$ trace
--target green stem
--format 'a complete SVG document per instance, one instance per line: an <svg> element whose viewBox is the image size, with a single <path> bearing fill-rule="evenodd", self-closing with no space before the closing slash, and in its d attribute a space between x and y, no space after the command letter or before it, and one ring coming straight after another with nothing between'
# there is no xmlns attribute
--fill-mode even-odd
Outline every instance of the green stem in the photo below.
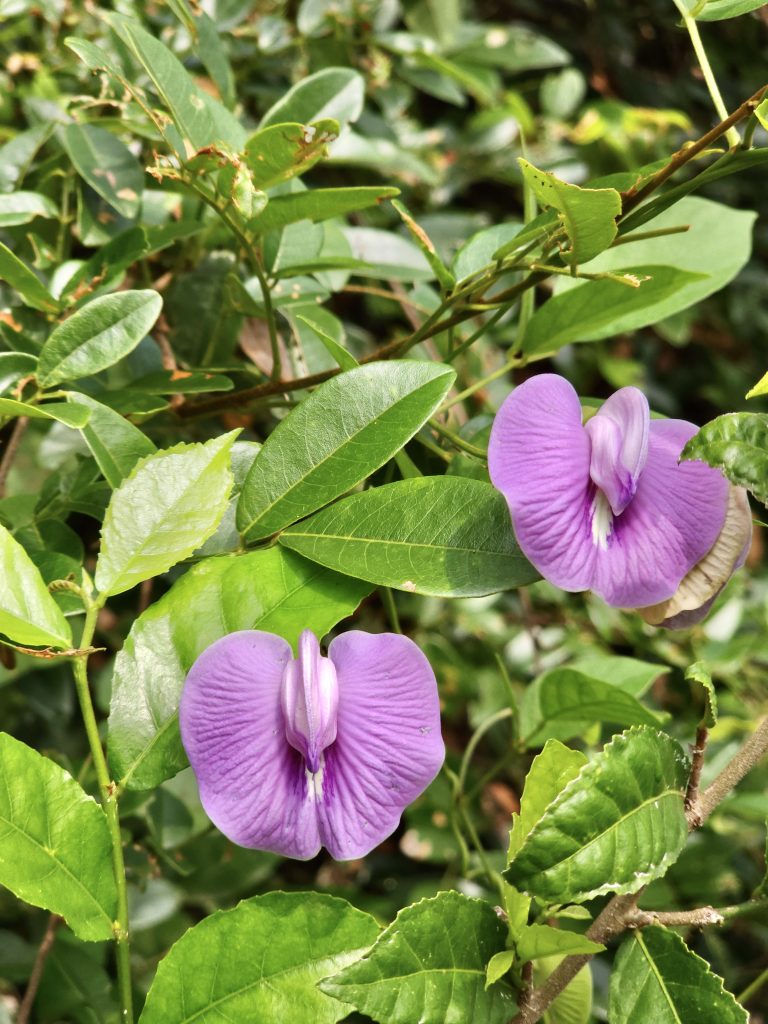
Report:
<svg viewBox="0 0 768 1024"><path fill-rule="evenodd" d="M483 322L481 326L457 346L453 348L445 361L450 364L460 355L464 353L475 341L489 330L504 314L506 310L503 308L496 310L493 315Z"/></svg>
<svg viewBox="0 0 768 1024"><path fill-rule="evenodd" d="M728 112L706 53L698 28L696 20L692 17L683 0L674 0L690 38L699 65L715 109L722 122L728 117ZM726 136L731 146L741 146L741 138L736 128L732 126L728 129Z"/></svg>
<svg viewBox="0 0 768 1024"><path fill-rule="evenodd" d="M758 992L768 981L768 967L763 972L746 987L737 997L737 1002L742 1005Z"/></svg>
<svg viewBox="0 0 768 1024"><path fill-rule="evenodd" d="M532 288L523 293L521 298L517 332L518 345L522 342L528 323L533 315L535 307L535 293ZM524 221L526 225L531 223L537 215L538 209L536 197L532 187L524 177L523 179L523 205ZM525 136L521 133L521 148L523 156L527 158L527 148Z"/></svg>
<svg viewBox="0 0 768 1024"><path fill-rule="evenodd" d="M282 374L282 368L275 314L269 284L261 260L261 254L256 254L252 260L252 266L260 284L268 331L273 364L271 379L278 382Z"/></svg>
<svg viewBox="0 0 768 1024"><path fill-rule="evenodd" d="M87 668L87 655L74 659L73 670L80 706L109 830L112 850L112 862L117 891L117 918L114 928L117 945L117 972L122 1011L121 1024L133 1024L132 988L130 965L129 924L125 870L116 789L111 779L100 737L88 681ZM99 606L89 603L80 644L82 649L92 646Z"/></svg>
<svg viewBox="0 0 768 1024"><path fill-rule="evenodd" d="M466 441L458 435L441 424L433 418L428 421L430 427L456 448L476 458L487 461L487 451L480 448Z"/></svg>
<svg viewBox="0 0 768 1024"><path fill-rule="evenodd" d="M504 365L485 377L479 380L442 405L439 411L444 412L466 399L489 384L510 372L517 365L517 361L513 359L505 363Z"/></svg>
<svg viewBox="0 0 768 1024"><path fill-rule="evenodd" d="M514 711L510 708L504 708L488 718L473 733L468 743L461 762L457 783L459 794L463 795L465 791L468 772L470 764L479 743L485 734L498 723L514 716Z"/></svg>
<svg viewBox="0 0 768 1024"><path fill-rule="evenodd" d="M381 587L380 592L382 596L382 601L386 609L392 627L397 634L402 634L402 630L398 612L392 590L388 587Z"/></svg>

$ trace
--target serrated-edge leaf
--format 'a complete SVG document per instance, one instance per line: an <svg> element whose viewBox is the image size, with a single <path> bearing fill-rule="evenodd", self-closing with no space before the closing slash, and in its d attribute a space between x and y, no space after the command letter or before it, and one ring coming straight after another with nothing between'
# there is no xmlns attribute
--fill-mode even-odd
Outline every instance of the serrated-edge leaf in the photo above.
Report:
<svg viewBox="0 0 768 1024"><path fill-rule="evenodd" d="M610 986L610 1024L634 1024L639 997L650 984L660 998L652 1008L656 1014L653 1019L659 1024L727 1024L747 1024L748 1014L724 987L723 980L711 970L710 965L686 946L682 938L673 931L655 925L636 931L625 940L618 953ZM638 993L637 980L643 980ZM660 1015L664 1009L669 1010L667 1015ZM692 990L686 997L685 988Z"/></svg>
<svg viewBox="0 0 768 1024"><path fill-rule="evenodd" d="M722 471L731 482L748 489L763 503L768 503L768 415L753 413L728 413L704 425L685 446L681 455L681 461L698 459Z"/></svg>
<svg viewBox="0 0 768 1024"><path fill-rule="evenodd" d="M709 729L714 728L718 719L718 705L716 692L710 671L705 662L699 661L692 664L686 669L685 675L686 681L699 683L704 688L705 710L702 720L702 725Z"/></svg>
<svg viewBox="0 0 768 1024"><path fill-rule="evenodd" d="M96 568L95 583L103 598L129 589L144 579L160 574L190 555L214 533L226 509L233 479L229 464L229 450L240 431L236 430L204 443L181 444L151 454L138 462L130 475L114 490L106 512L102 529L102 544ZM209 503L207 528L191 538L187 537L180 547L156 549L151 555L151 565L140 566L145 558L147 545L158 542L155 532L168 514L173 515L175 507L195 489L200 487L200 477L220 470L221 477L214 489L214 500ZM186 482L182 490L170 504L154 507L148 516L146 504L148 493L156 500L162 493L161 478L156 475L161 462L171 457L200 454L204 450L209 456L207 460ZM137 507L142 508L142 536L129 555L115 555L109 548L119 549L125 545L125 532L135 524L126 524L126 516L134 515Z"/></svg>
<svg viewBox="0 0 768 1024"><path fill-rule="evenodd" d="M0 803L0 881L25 901L63 916L77 936L88 942L114 938L113 924L116 914L117 895L110 855L111 843L105 814L99 806L66 771L54 762L5 733L0 733ZM29 844L35 855L42 853L50 863L50 871L42 875L37 870L24 878L27 859L15 848L7 860L3 849L10 836ZM57 841L71 841L73 856L65 861L50 844L55 833ZM45 836L35 833L30 820L45 810ZM59 885L51 885L51 875L63 878ZM79 877L78 866L88 871L87 877ZM27 803L35 809L31 814ZM71 892L78 894L73 901ZM93 892L98 888L99 898Z"/></svg>
<svg viewBox="0 0 768 1024"><path fill-rule="evenodd" d="M532 829L504 875L511 884L529 894L560 903L584 901L606 893L631 893L663 875L683 849L688 831L684 808L684 793L690 765L680 745L668 735L642 725L618 735L598 753L560 793ZM637 827L633 831L633 844L623 846L616 840L609 844L608 857L610 864L597 864L598 843L648 809L654 818L648 841L649 849L638 851ZM636 770L630 771L628 752L639 758L641 745L645 747L641 764L653 772L645 781L653 787L644 793ZM605 802L611 820L605 825L597 819L596 801L599 795ZM630 796L634 802L621 811L616 798L620 795ZM567 841L568 853L561 850L562 840ZM615 864L618 856L627 858L621 865ZM628 778L616 778L621 770Z"/></svg>

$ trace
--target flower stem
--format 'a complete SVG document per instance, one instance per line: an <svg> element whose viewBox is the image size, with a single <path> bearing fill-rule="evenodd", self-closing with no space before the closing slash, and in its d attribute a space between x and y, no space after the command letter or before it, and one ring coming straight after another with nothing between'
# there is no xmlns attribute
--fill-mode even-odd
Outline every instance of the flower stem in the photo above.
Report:
<svg viewBox="0 0 768 1024"><path fill-rule="evenodd" d="M130 966L129 925L125 869L116 788L111 779L100 737L88 681L87 654L74 659L73 670L80 706L109 830L112 850L112 862L117 892L117 918L114 927L117 949L116 953L118 980L122 1012L121 1017L122 1024L133 1024L132 988ZM83 650L90 647L93 639L99 607L89 601L80 646Z"/></svg>
<svg viewBox="0 0 768 1024"><path fill-rule="evenodd" d="M768 981L768 967L761 974L748 985L737 997L737 1002L742 1005L754 996Z"/></svg>

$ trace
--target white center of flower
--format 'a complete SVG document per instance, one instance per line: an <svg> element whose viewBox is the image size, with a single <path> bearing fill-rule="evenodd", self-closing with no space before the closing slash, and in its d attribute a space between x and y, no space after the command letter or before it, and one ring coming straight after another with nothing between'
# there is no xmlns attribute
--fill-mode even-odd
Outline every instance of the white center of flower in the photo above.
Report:
<svg viewBox="0 0 768 1024"><path fill-rule="evenodd" d="M601 490L597 488L593 501L591 511L591 528L593 543L602 550L607 550L607 541L612 532L613 524L613 514L608 500Z"/></svg>

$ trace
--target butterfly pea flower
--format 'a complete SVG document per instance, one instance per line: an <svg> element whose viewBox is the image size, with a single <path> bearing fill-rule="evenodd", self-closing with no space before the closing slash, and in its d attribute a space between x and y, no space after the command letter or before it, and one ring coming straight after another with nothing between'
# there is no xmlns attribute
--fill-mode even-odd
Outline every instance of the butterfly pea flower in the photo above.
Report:
<svg viewBox="0 0 768 1024"><path fill-rule="evenodd" d="M403 809L422 793L438 772L444 758L437 683L429 661L414 642L402 635L350 631L334 638L325 657L314 634L306 629L299 638L297 658L286 640L269 632L251 630L232 633L213 643L198 657L187 676L180 703L180 725L182 740L199 784L201 801L209 817L223 833L237 844L299 859L313 858L323 845L338 861L364 856L396 829Z"/></svg>
<svg viewBox="0 0 768 1024"><path fill-rule="evenodd" d="M540 374L517 387L503 403L493 425L489 447L489 469L492 482L506 497L519 547L546 580L567 591L593 590L612 606L635 609L650 623L680 629L701 620L726 582L745 560L751 537L751 518L745 490L730 485L720 472L698 461L679 463L682 449L699 428L689 422L673 419L651 419L647 398L635 387L624 387L615 393L584 423L579 398L570 383L556 374Z"/></svg>

